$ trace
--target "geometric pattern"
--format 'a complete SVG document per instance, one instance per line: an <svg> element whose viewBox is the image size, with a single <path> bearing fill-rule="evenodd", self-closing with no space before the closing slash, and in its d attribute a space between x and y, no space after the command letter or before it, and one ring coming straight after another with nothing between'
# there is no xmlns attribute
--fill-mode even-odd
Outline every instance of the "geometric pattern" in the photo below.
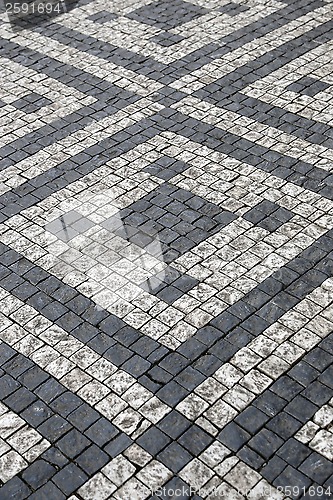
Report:
<svg viewBox="0 0 333 500"><path fill-rule="evenodd" d="M333 17L331 0L296 2L288 0L193 0L108 2L81 0L40 16L0 13L0 60L3 71L0 95L0 416L0 498L60 500L190 498L271 499L330 498L333 493L333 90Z"/></svg>
<svg viewBox="0 0 333 500"><path fill-rule="evenodd" d="M182 0L176 0L170 3L164 1L155 3L149 2L148 4L130 12L127 18L135 20L141 23L145 23L153 26L158 29L173 29L181 24L188 23L209 11L201 7L189 2L185 2ZM176 10L177 16L173 15Z"/></svg>

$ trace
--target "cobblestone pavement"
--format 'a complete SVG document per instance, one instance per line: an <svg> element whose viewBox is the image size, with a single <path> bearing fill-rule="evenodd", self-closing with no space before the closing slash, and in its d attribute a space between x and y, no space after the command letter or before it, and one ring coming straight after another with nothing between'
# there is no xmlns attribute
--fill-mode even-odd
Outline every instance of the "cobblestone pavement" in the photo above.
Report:
<svg viewBox="0 0 333 500"><path fill-rule="evenodd" d="M325 499L333 489L333 0L122 0L54 4L49 16L0 14L1 55L0 118L1 125L0 246L0 358L0 499L70 500L128 500L188 498L274 500L285 498ZM55 12L56 4L67 11Z"/></svg>

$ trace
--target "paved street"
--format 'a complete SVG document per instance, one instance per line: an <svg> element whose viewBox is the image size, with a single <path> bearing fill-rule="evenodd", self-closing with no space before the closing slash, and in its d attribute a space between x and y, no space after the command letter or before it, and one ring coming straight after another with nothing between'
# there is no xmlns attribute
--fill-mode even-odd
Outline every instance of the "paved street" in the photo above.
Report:
<svg viewBox="0 0 333 500"><path fill-rule="evenodd" d="M0 442L0 500L69 500L220 499L232 500L333 499L333 0L62 0L45 0L41 7L13 1L0 14Z"/></svg>

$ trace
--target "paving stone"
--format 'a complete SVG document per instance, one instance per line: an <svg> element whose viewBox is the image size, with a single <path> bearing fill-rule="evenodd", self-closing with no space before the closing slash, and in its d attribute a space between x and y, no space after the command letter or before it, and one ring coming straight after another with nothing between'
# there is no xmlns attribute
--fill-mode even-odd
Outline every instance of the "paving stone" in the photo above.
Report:
<svg viewBox="0 0 333 500"><path fill-rule="evenodd" d="M1 366L9 359L15 356L16 352L16 351L6 344L2 342L1 347L0 353L1 357Z"/></svg>
<svg viewBox="0 0 333 500"><path fill-rule="evenodd" d="M21 385L17 382L10 376L6 374L1 377L1 386L2 388L1 393L1 397L4 398L15 392L20 386Z"/></svg>
<svg viewBox="0 0 333 500"><path fill-rule="evenodd" d="M156 428L152 428L147 430L137 441L140 446L146 450L149 454L155 455L161 451L172 440L168 436Z"/></svg>
<svg viewBox="0 0 333 500"><path fill-rule="evenodd" d="M29 389L34 389L43 383L48 377L48 375L44 372L37 366L34 366L28 370L21 375L18 379L23 385Z"/></svg>
<svg viewBox="0 0 333 500"><path fill-rule="evenodd" d="M40 487L52 477L56 473L56 469L45 461L43 460L37 460L22 473L22 477L27 484L34 490L38 489Z"/></svg>
<svg viewBox="0 0 333 500"><path fill-rule="evenodd" d="M276 455L269 460L267 462L261 470L261 474L265 479L271 483L272 483L277 476L279 476L282 471L287 467L287 463L278 456Z"/></svg>
<svg viewBox="0 0 333 500"><path fill-rule="evenodd" d="M105 450L111 457L115 457L121 453L125 450L133 443L132 439L127 436L125 435L127 434L120 434L106 446L105 445Z"/></svg>
<svg viewBox="0 0 333 500"><path fill-rule="evenodd" d="M185 450L182 446L175 442L173 442L168 446L158 455L157 454L157 459L163 463L167 467L175 473L179 472L191 459L192 461L192 455Z"/></svg>
<svg viewBox="0 0 333 500"><path fill-rule="evenodd" d="M53 480L56 485L65 495L69 495L85 482L88 478L87 476L80 468L73 464L67 465L54 476Z"/></svg>
<svg viewBox="0 0 333 500"><path fill-rule="evenodd" d="M269 416L271 417L279 413L281 409L285 406L287 402L283 399L273 393L269 390L255 400L254 405Z"/></svg>
<svg viewBox="0 0 333 500"><path fill-rule="evenodd" d="M333 390L325 386L318 381L315 381L305 389L301 394L315 404L320 406L324 404L329 401L333 394Z"/></svg>
<svg viewBox="0 0 333 500"><path fill-rule="evenodd" d="M192 390L205 380L205 379L204 375L197 370L190 366L189 366L179 373L176 378L177 382L184 387L189 390Z"/></svg>
<svg viewBox="0 0 333 500"><path fill-rule="evenodd" d="M99 415L96 411L86 404L82 404L68 416L68 420L76 427L82 431L86 429L97 420L99 419Z"/></svg>
<svg viewBox="0 0 333 500"><path fill-rule="evenodd" d="M51 409L45 404L40 400L36 400L27 408L23 411L22 416L27 422L35 427L46 421L53 413Z"/></svg>
<svg viewBox="0 0 333 500"><path fill-rule="evenodd" d="M59 438L71 428L67 421L58 415L54 415L38 427L39 432L43 435L48 437L49 441L55 441Z"/></svg>
<svg viewBox="0 0 333 500"><path fill-rule="evenodd" d="M300 488L307 487L311 484L311 480L303 474L299 472L291 466L287 466L279 476L275 480L273 483L275 486L279 486L283 487L292 484Z"/></svg>
<svg viewBox="0 0 333 500"><path fill-rule="evenodd" d="M89 438L99 446L102 446L109 441L118 434L119 431L105 418L100 419L91 426L86 433Z"/></svg>
<svg viewBox="0 0 333 500"><path fill-rule="evenodd" d="M301 426L302 425L300 421L296 419L284 412L277 415L266 424L266 427L271 430L282 438L286 439L291 436L298 431Z"/></svg>
<svg viewBox="0 0 333 500"><path fill-rule="evenodd" d="M253 434L259 430L269 419L267 415L258 409L252 406L247 407L240 415L235 418L235 422L249 432Z"/></svg>
<svg viewBox="0 0 333 500"><path fill-rule="evenodd" d="M65 390L63 386L53 378L50 378L47 380L36 389L36 393L39 397L42 400L46 403L49 403L59 396L64 393Z"/></svg>
<svg viewBox="0 0 333 500"><path fill-rule="evenodd" d="M328 368L324 370L324 372L320 375L318 380L327 386L329 386L331 389L333 385L332 380L332 369L330 365Z"/></svg>
<svg viewBox="0 0 333 500"><path fill-rule="evenodd" d="M318 407L306 399L301 396L297 396L286 406L285 410L292 415L303 422L312 417L313 414L317 411Z"/></svg>
<svg viewBox="0 0 333 500"><path fill-rule="evenodd" d="M317 370L306 363L302 362L300 362L294 367L290 370L289 375L295 380L300 383L301 383L306 386L310 383L320 374Z"/></svg>
<svg viewBox="0 0 333 500"><path fill-rule="evenodd" d="M325 483L328 478L332 475L332 471L333 467L332 463L323 457L323 456L316 453L312 453L300 466L299 470L315 481L316 483L321 485Z"/></svg>
<svg viewBox="0 0 333 500"><path fill-rule="evenodd" d="M49 482L43 486L29 497L35 500L40 499L46 500L49 499L56 499L62 500L66 498L66 496L51 482Z"/></svg>
<svg viewBox="0 0 333 500"><path fill-rule="evenodd" d="M41 459L42 458L46 461L52 465L59 467L61 467L68 463L68 459L56 448L55 447L51 447L45 452L41 455Z"/></svg>
<svg viewBox="0 0 333 500"><path fill-rule="evenodd" d="M246 446L243 447L237 452L237 456L246 464L251 467L251 468L256 470L261 469L261 474L262 472L262 467L265 463L265 459L255 452L250 448Z"/></svg>
<svg viewBox="0 0 333 500"><path fill-rule="evenodd" d="M66 416L73 411L79 407L82 403L81 399L75 395L69 392L65 392L59 396L50 403L50 407L56 412L62 414L60 415Z"/></svg>
<svg viewBox="0 0 333 500"><path fill-rule="evenodd" d="M37 399L32 393L25 388L21 387L16 391L5 399L5 404L15 412L19 413Z"/></svg>
<svg viewBox="0 0 333 500"><path fill-rule="evenodd" d="M236 452L250 439L251 435L245 431L235 423L229 423L221 432L218 436L218 439L226 446L232 450ZM254 447L255 451L260 451L260 448Z"/></svg>
<svg viewBox="0 0 333 500"><path fill-rule="evenodd" d="M303 390L302 385L296 382L287 376L282 376L277 382L272 385L271 390L283 398L289 400L293 398Z"/></svg>
<svg viewBox="0 0 333 500"><path fill-rule="evenodd" d="M3 496L3 498L16 498L22 500L29 497L31 493L31 491L29 488L20 478L16 476L4 484L1 489L1 493Z"/></svg>
<svg viewBox="0 0 333 500"><path fill-rule="evenodd" d="M159 422L158 427L165 433L173 439L177 439L190 425L190 421L178 412L175 410L173 410L169 413Z"/></svg>
<svg viewBox="0 0 333 500"><path fill-rule="evenodd" d="M83 435L75 429L70 431L57 442L57 446L63 454L72 459L78 455L86 448L92 443Z"/></svg>
<svg viewBox="0 0 333 500"><path fill-rule="evenodd" d="M327 368L330 363L330 356L326 352L321 349L317 348L315 348L308 354L304 357L304 361L308 362L310 365L319 370L322 371L326 368Z"/></svg>
<svg viewBox="0 0 333 500"><path fill-rule="evenodd" d="M29 368L33 367L33 363L27 359L22 356L19 355L7 362L3 367L6 371L16 378L23 374L25 374L24 376L25 380L32 372L30 372ZM35 368L34 372L38 371L38 369L36 370Z"/></svg>
<svg viewBox="0 0 333 500"><path fill-rule="evenodd" d="M287 463L294 467L298 467L304 460L305 458L309 456L311 452L308 448L298 441L292 438L291 438L278 450L277 455L283 459Z"/></svg>
<svg viewBox="0 0 333 500"><path fill-rule="evenodd" d="M97 446L93 444L86 450L77 457L76 460L78 464L83 470L83 471L89 475L92 475L98 471L104 465L109 462L109 456L98 448Z"/></svg>
<svg viewBox="0 0 333 500"><path fill-rule="evenodd" d="M194 455L197 455L205 449L212 441L212 437L198 426L192 425L177 441L187 450Z"/></svg>
<svg viewBox="0 0 333 500"><path fill-rule="evenodd" d="M172 407L176 406L176 404L183 400L188 393L189 392L176 382L172 381L166 385L159 390L156 394L158 398L159 398L168 405Z"/></svg>
<svg viewBox="0 0 333 500"><path fill-rule="evenodd" d="M266 429L263 429L254 437L249 441L249 446L257 452L267 459L273 455L273 454L283 443L282 439L272 432Z"/></svg>

